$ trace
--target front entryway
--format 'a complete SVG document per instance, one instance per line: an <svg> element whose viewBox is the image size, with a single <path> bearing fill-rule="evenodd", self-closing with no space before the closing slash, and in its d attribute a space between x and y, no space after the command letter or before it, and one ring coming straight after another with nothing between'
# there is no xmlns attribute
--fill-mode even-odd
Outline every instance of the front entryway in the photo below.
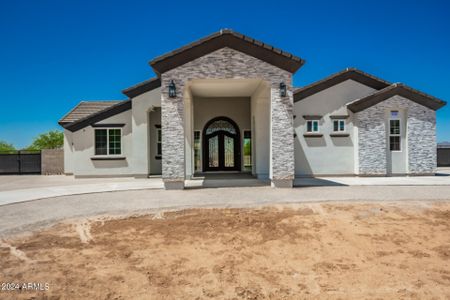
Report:
<svg viewBox="0 0 450 300"><path fill-rule="evenodd" d="M218 117L209 121L205 126L203 132L203 171L241 171L240 134L238 126L234 121L226 117Z"/></svg>

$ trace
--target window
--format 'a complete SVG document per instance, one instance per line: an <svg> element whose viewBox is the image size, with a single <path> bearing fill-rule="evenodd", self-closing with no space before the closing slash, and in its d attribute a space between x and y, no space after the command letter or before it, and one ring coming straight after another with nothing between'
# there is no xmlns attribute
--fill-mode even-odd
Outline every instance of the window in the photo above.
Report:
<svg viewBox="0 0 450 300"><path fill-rule="evenodd" d="M307 132L311 133L315 132L319 132L319 121L317 120L308 120L307 123Z"/></svg>
<svg viewBox="0 0 450 300"><path fill-rule="evenodd" d="M243 144L243 153L244 153L243 157L244 161L244 170L247 171L251 171L252 169L252 159L251 155L252 151L251 138L251 132L250 130L246 130L244 131Z"/></svg>
<svg viewBox="0 0 450 300"><path fill-rule="evenodd" d="M389 135L390 151L401 151L401 133L400 120L398 119L393 119L389 120ZM392 111L391 113L391 118L392 116ZM397 116L397 115L398 114L394 115Z"/></svg>
<svg viewBox="0 0 450 300"><path fill-rule="evenodd" d="M194 131L194 169L196 172L200 172L201 170L201 159L200 161L201 156L200 149L201 149L200 132L201 131Z"/></svg>
<svg viewBox="0 0 450 300"><path fill-rule="evenodd" d="M110 128L112 129L95 129L95 155L121 155L121 129L116 129Z"/></svg>
<svg viewBox="0 0 450 300"><path fill-rule="evenodd" d="M157 155L160 156L162 155L162 133L161 129L157 129Z"/></svg>
<svg viewBox="0 0 450 300"><path fill-rule="evenodd" d="M333 120L333 131L336 132L344 132L345 130L345 120Z"/></svg>

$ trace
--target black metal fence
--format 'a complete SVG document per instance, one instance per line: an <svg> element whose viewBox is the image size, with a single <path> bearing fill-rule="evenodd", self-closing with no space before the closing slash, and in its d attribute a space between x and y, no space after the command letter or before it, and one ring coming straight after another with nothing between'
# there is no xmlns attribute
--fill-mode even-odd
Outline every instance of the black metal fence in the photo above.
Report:
<svg viewBox="0 0 450 300"><path fill-rule="evenodd" d="M438 148L437 151L437 166L440 167L450 167L450 148Z"/></svg>
<svg viewBox="0 0 450 300"><path fill-rule="evenodd" d="M41 151L13 151L11 152L0 152L0 174L41 174Z"/></svg>

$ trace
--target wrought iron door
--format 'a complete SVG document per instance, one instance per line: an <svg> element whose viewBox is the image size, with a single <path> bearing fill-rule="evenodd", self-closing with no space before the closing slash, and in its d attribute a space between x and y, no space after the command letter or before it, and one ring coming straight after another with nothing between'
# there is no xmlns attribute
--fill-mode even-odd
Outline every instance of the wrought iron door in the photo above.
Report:
<svg viewBox="0 0 450 300"><path fill-rule="evenodd" d="M235 122L228 118L224 117L221 117L210 120L206 125L203 132L203 171L215 171L240 170L241 168L240 155L240 137L239 130Z"/></svg>

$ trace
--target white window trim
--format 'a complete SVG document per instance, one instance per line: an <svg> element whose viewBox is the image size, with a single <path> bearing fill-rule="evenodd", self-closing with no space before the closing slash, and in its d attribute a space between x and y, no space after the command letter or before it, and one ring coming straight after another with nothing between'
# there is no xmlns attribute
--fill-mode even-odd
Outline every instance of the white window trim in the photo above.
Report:
<svg viewBox="0 0 450 300"><path fill-rule="evenodd" d="M123 128L117 127L103 127L101 128L95 128L94 131L94 156L97 157L123 157L122 129ZM111 129L116 129L120 130L120 136L121 140L120 145L120 150L121 154L109 154L109 130ZM96 147L95 142L95 132L98 130L106 130L107 134L106 136L107 138L107 154L96 154L95 151L96 150L95 147Z"/></svg>
<svg viewBox="0 0 450 300"><path fill-rule="evenodd" d="M344 119L334 119L333 122L333 132L335 133L339 133L346 132L346 124ZM338 122L338 131L334 130L334 126L335 122ZM343 122L344 126L343 130L341 130L339 124L340 126L340 122Z"/></svg>
<svg viewBox="0 0 450 300"><path fill-rule="evenodd" d="M307 133L319 133L320 131L320 125L319 120L307 120L306 123L306 128L305 128ZM311 122L311 131L308 131L308 122ZM317 124L317 131L314 131L314 122L318 123Z"/></svg>
<svg viewBox="0 0 450 300"><path fill-rule="evenodd" d="M399 117L395 118L390 118L389 121L389 148L390 152L401 152L403 151L402 142L402 136L401 138L402 129L401 118ZM399 138L399 142L400 150L391 150L390 147L390 139L391 135L393 137L398 136ZM399 134L391 134L391 121L394 120L395 120L399 122Z"/></svg>

